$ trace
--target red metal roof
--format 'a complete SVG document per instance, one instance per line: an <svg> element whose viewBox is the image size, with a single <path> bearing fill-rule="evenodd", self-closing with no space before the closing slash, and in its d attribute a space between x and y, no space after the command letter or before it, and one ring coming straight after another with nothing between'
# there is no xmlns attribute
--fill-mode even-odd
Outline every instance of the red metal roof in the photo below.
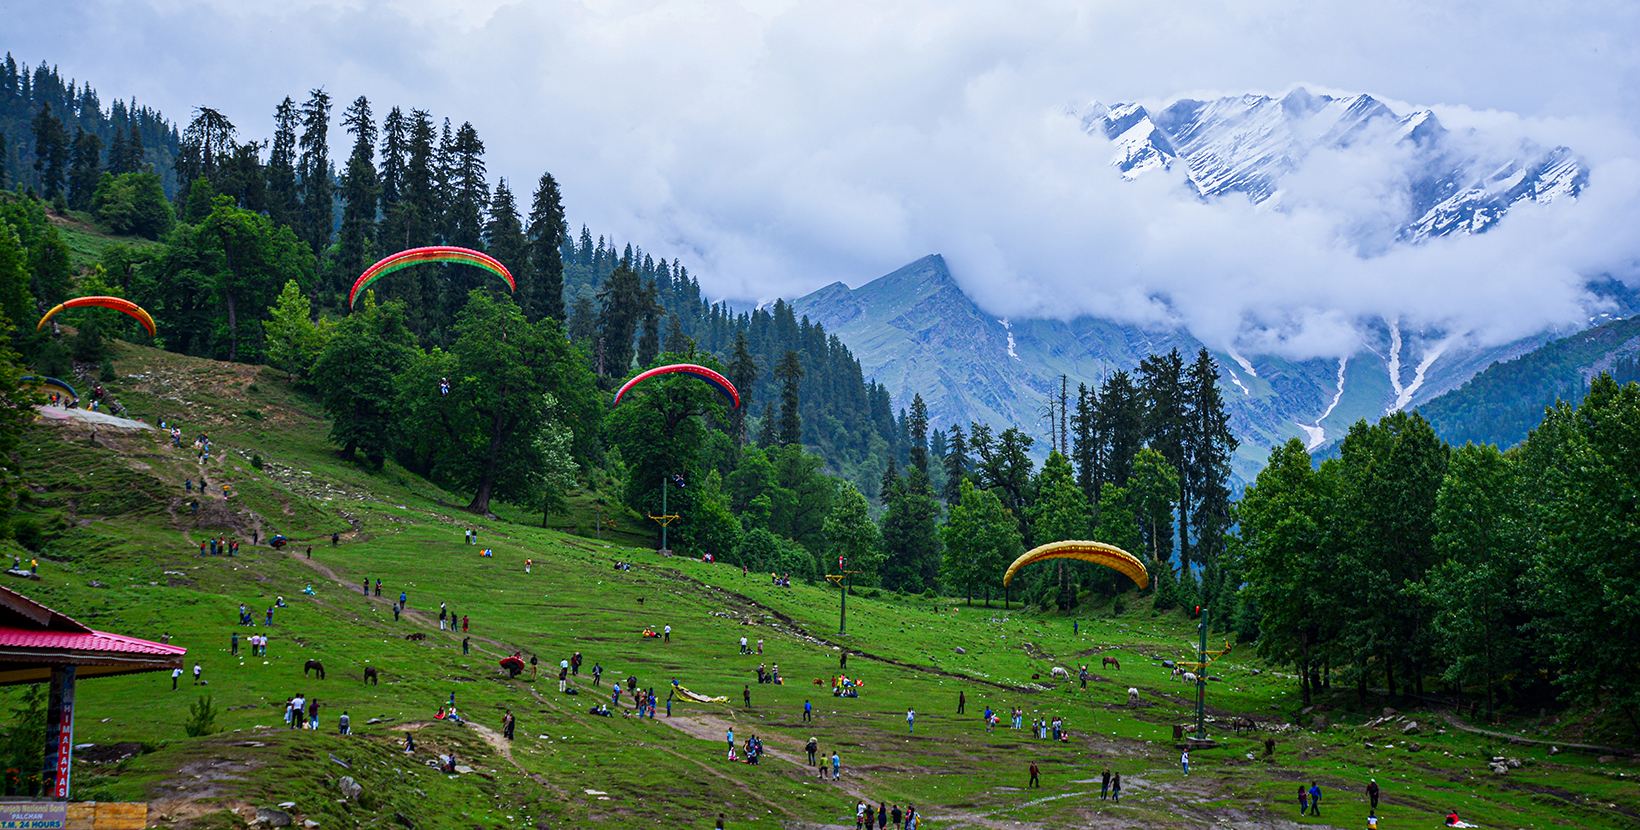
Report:
<svg viewBox="0 0 1640 830"><path fill-rule="evenodd" d="M184 655L186 648L158 643L121 635L91 630L86 632L34 630L0 626L0 648L22 648L52 650L101 651L131 654L142 654L166 657Z"/></svg>

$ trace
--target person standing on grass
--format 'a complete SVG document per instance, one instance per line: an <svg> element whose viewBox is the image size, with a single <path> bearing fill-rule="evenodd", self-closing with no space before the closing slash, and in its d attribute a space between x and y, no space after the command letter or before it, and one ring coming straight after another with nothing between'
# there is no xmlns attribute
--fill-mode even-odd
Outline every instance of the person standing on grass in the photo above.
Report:
<svg viewBox="0 0 1640 830"><path fill-rule="evenodd" d="M663 632L663 642L669 643L670 641L671 628L670 624L665 624Z"/></svg>
<svg viewBox="0 0 1640 830"><path fill-rule="evenodd" d="M1119 804L1121 785L1121 776L1119 772L1115 772L1112 777L1112 793L1113 801Z"/></svg>
<svg viewBox="0 0 1640 830"><path fill-rule="evenodd" d="M1041 788L1039 769L1037 763L1033 760L1029 766L1029 775L1028 788L1034 787Z"/></svg>
<svg viewBox="0 0 1640 830"><path fill-rule="evenodd" d="M725 830L725 816L723 813L719 813L715 825L715 830Z"/></svg>
<svg viewBox="0 0 1640 830"><path fill-rule="evenodd" d="M237 632L234 632L231 636L231 647L230 654L235 657L238 654L239 646L239 638Z"/></svg>
<svg viewBox="0 0 1640 830"><path fill-rule="evenodd" d="M401 607L397 604L393 604L393 610L395 622L399 621L401 613Z"/></svg>
<svg viewBox="0 0 1640 830"><path fill-rule="evenodd" d="M506 739L510 741L514 739L515 719L509 708L505 714L503 720L503 734Z"/></svg>
<svg viewBox="0 0 1640 830"><path fill-rule="evenodd" d="M902 812L900 806L897 804L892 807L890 814L890 823L897 828L902 828Z"/></svg>
<svg viewBox="0 0 1640 830"><path fill-rule="evenodd" d="M835 749L831 758L832 776L832 780L838 780L840 776L840 757L837 751Z"/></svg>
<svg viewBox="0 0 1640 830"><path fill-rule="evenodd" d="M350 719L348 713L344 710L339 719L339 730L338 734L343 736L350 735Z"/></svg>
<svg viewBox="0 0 1640 830"><path fill-rule="evenodd" d="M407 606L407 596L405 592L401 590L401 593L399 599L399 605L402 609ZM308 557L311 558L311 555Z"/></svg>
<svg viewBox="0 0 1640 830"><path fill-rule="evenodd" d="M965 692L959 689L959 698L957 708L957 714L964 714L966 701Z"/></svg>
<svg viewBox="0 0 1640 830"><path fill-rule="evenodd" d="M1298 797L1300 805L1300 815L1303 816L1307 813L1309 800L1308 790L1300 783L1298 790Z"/></svg>
<svg viewBox="0 0 1640 830"><path fill-rule="evenodd" d="M1181 753L1181 764L1184 775L1188 776L1189 772L1189 755L1188 748Z"/></svg>
<svg viewBox="0 0 1640 830"><path fill-rule="evenodd" d="M1111 772L1107 766L1103 768L1101 779L1101 800L1105 800L1108 794L1112 778Z"/></svg>
<svg viewBox="0 0 1640 830"><path fill-rule="evenodd" d="M906 714L906 721L908 725L908 733L914 733L915 710L909 707Z"/></svg>
<svg viewBox="0 0 1640 830"><path fill-rule="evenodd" d="M1370 779L1366 789L1366 793L1369 799L1369 817L1374 816L1378 805L1380 794L1380 790L1374 779Z"/></svg>
<svg viewBox="0 0 1640 830"><path fill-rule="evenodd" d="M802 720L806 723L812 722L812 704L810 700L805 700Z"/></svg>
<svg viewBox="0 0 1640 830"><path fill-rule="evenodd" d="M749 684L745 684L743 690L743 696L745 708L750 709L751 707L751 697L749 689Z"/></svg>
<svg viewBox="0 0 1640 830"><path fill-rule="evenodd" d="M201 684L202 666L199 662L196 662L193 667L193 672L194 684L197 685Z"/></svg>
<svg viewBox="0 0 1640 830"><path fill-rule="evenodd" d="M1319 817L1321 815L1319 811L1319 804L1322 797L1322 792L1317 781L1313 781L1309 790L1310 802L1310 815Z"/></svg>
<svg viewBox="0 0 1640 830"><path fill-rule="evenodd" d="M368 597L370 594L370 581L367 576L363 581L362 587L362 591L364 595Z"/></svg>
<svg viewBox="0 0 1640 830"><path fill-rule="evenodd" d="M470 652L470 637L464 637L462 643L462 651L463 655L468 655Z"/></svg>
<svg viewBox="0 0 1640 830"><path fill-rule="evenodd" d="M179 678L183 675L183 669L179 667L173 669L172 676L173 686L173 690L177 690Z"/></svg>

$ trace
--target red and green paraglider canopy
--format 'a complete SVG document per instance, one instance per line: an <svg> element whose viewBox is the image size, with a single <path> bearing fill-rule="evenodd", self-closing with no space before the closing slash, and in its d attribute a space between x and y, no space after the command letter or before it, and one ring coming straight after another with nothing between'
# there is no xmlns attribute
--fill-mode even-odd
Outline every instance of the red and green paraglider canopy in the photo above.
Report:
<svg viewBox="0 0 1640 830"><path fill-rule="evenodd" d="M378 261L359 276L349 294L349 307L354 306L362 292L383 276L406 267L426 263L446 262L470 265L488 270L505 281L510 291L516 291L516 283L509 270L497 260L481 252L456 246L431 246L410 249L393 254Z"/></svg>
<svg viewBox="0 0 1640 830"><path fill-rule="evenodd" d="M156 326L152 316L138 305L122 298L109 296L87 296L69 300L50 309L42 317L37 325L37 332L54 316L63 310L84 307L99 307L112 309L126 314L138 320L144 327L150 336L156 335Z"/></svg>
<svg viewBox="0 0 1640 830"><path fill-rule="evenodd" d="M740 401L738 391L730 381L718 372L703 366L692 364L672 364L654 368L641 373L624 384L615 394L612 405L619 405L624 394L637 385L652 378L669 374L682 373L694 375L712 385L727 398L733 408L738 408Z"/></svg>

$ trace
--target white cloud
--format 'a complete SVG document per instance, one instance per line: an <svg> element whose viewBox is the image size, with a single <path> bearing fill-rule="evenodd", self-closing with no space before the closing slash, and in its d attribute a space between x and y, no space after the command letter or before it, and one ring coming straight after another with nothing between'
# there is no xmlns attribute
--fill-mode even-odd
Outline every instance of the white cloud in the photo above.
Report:
<svg viewBox="0 0 1640 830"><path fill-rule="evenodd" d="M1352 351L1353 324L1375 314L1468 331L1491 343L1580 315L1580 278L1592 272L1633 273L1640 96L1640 5L1610 3L1576 8L1525 2L1319 4L1298 2L1069 3L912 2L481 2L268 2L97 0L6 9L10 50L27 60L49 59L111 98L135 96L179 119L200 103L222 108L249 136L267 136L276 101L324 85L339 103L366 94L380 113L395 103L474 123L489 148L489 170L524 191L546 169L563 183L571 221L686 261L711 296L755 300L798 295L837 278L856 285L926 253L944 252L964 286L998 315L1087 312L1154 323L1181 322L1208 340L1300 354ZM1399 111L1429 105L1449 127L1574 147L1595 165L1582 200L1513 214L1491 234L1401 249L1360 239L1394 212L1394 156L1318 155L1284 182L1283 210L1258 209L1235 197L1200 204L1172 173L1122 183L1108 164L1109 146L1080 132L1064 106L1094 100L1160 103L1179 96L1285 90L1296 84L1375 95Z"/></svg>

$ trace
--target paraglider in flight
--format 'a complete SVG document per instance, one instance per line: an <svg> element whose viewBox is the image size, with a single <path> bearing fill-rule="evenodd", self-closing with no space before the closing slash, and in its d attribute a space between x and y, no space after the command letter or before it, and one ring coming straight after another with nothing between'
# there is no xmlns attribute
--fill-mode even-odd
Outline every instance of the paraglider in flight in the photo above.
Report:
<svg viewBox="0 0 1640 830"><path fill-rule="evenodd" d="M351 309L363 291L383 276L403 268L424 263L446 262L470 265L488 270L505 281L510 291L516 291L516 283L509 270L498 261L484 253L456 246L432 246L405 250L381 259L363 272L354 283L348 298Z"/></svg>
<svg viewBox="0 0 1640 830"><path fill-rule="evenodd" d="M1017 558L1006 570L1003 579L1005 588L1021 567L1043 560L1063 558L1093 562L1113 569L1131 578L1141 589L1147 586L1149 581L1148 571L1140 560L1123 550L1112 545L1094 541L1068 540L1045 544L1037 547Z"/></svg>
<svg viewBox="0 0 1640 830"><path fill-rule="evenodd" d="M616 392L612 405L619 405L624 394L637 385L654 377L676 373L685 373L695 375L713 386L728 399L732 408L738 408L740 401L738 392L729 380L717 372L705 367L693 364L672 364L654 368L641 373L627 382Z"/></svg>
<svg viewBox="0 0 1640 830"><path fill-rule="evenodd" d="M107 296L87 296L69 300L50 309L40 320L37 326L37 332L54 316L63 310L84 307L99 307L112 309L126 314L138 320L144 327L150 336L154 336L156 332L155 322L149 313L136 304L122 298Z"/></svg>

